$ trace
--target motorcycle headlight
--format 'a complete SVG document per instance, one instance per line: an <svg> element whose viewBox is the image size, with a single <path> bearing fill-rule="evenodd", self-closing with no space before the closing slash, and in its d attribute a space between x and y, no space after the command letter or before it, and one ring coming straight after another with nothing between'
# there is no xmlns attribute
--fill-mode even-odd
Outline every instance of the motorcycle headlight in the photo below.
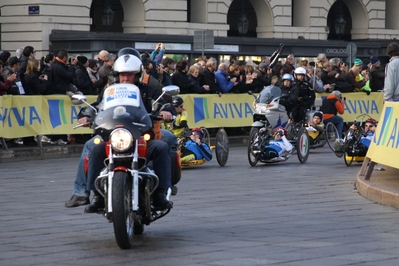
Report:
<svg viewBox="0 0 399 266"><path fill-rule="evenodd" d="M127 150L132 146L133 142L133 137L131 133L127 130L122 128L120 128L112 131L110 135L110 143L112 148L119 152L123 152Z"/></svg>
<svg viewBox="0 0 399 266"><path fill-rule="evenodd" d="M258 104L256 107L256 112L259 113L265 113L267 109L267 106L264 104Z"/></svg>

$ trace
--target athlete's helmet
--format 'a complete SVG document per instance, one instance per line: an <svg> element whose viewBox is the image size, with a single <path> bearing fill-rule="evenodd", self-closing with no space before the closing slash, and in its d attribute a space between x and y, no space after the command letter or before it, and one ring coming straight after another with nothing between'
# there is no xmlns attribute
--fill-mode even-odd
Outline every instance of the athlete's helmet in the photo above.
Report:
<svg viewBox="0 0 399 266"><path fill-rule="evenodd" d="M184 101L183 100L180 96L173 96L172 103L174 107L177 107L183 104Z"/></svg>
<svg viewBox="0 0 399 266"><path fill-rule="evenodd" d="M378 123L375 119L371 118L368 118L365 122L365 123L369 123L373 125L373 126L377 126L377 122Z"/></svg>
<svg viewBox="0 0 399 266"><path fill-rule="evenodd" d="M318 111L314 113L313 116L314 118L316 116L320 118L321 121L323 121L323 112L319 111Z"/></svg>
<svg viewBox="0 0 399 266"><path fill-rule="evenodd" d="M292 75L287 73L283 75L282 78L283 82L284 80L288 80L292 81L293 79Z"/></svg>
<svg viewBox="0 0 399 266"><path fill-rule="evenodd" d="M191 132L195 132L199 133L199 136L201 140L203 136L203 132L201 128L193 128L192 130L191 128Z"/></svg>
<svg viewBox="0 0 399 266"><path fill-rule="evenodd" d="M139 52L135 49L131 47L127 47L123 48L118 51L118 55L116 56L121 57L123 55L130 54L135 56L141 60L141 56Z"/></svg>
<svg viewBox="0 0 399 266"><path fill-rule="evenodd" d="M141 69L142 64L140 59L139 59L135 56L129 54L125 54L118 58L115 62L113 66L113 70L115 74L117 74L123 72L128 72L136 74L141 72L142 67Z"/></svg>
<svg viewBox="0 0 399 266"><path fill-rule="evenodd" d="M274 133L277 134L281 129L283 131L285 136L287 137L288 135L288 131L284 128L281 126L277 127L279 128L274 129Z"/></svg>

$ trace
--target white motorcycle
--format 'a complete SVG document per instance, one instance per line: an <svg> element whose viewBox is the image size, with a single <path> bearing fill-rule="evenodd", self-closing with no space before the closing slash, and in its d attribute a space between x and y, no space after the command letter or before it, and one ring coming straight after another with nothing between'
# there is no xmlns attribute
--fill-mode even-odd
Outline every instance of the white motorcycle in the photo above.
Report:
<svg viewBox="0 0 399 266"><path fill-rule="evenodd" d="M258 103L254 101L254 106L253 121L249 135L248 146L248 158L250 166L255 166L260 161L264 163L279 162L286 160L290 157L292 153L296 151L299 160L302 164L306 162L309 154L309 142L307 130L302 124L289 123L289 118L285 107L279 103L281 97L276 97L269 102L271 103ZM294 148L291 153L282 160L274 160L272 161L262 158L262 150L273 137L273 130L280 127L284 127L288 132L288 139ZM248 93L252 95L256 98L256 96L251 92Z"/></svg>

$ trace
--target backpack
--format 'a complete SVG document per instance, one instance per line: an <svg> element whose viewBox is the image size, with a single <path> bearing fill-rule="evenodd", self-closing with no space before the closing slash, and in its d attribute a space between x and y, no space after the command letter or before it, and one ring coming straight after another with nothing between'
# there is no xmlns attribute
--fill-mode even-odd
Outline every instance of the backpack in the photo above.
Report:
<svg viewBox="0 0 399 266"><path fill-rule="evenodd" d="M42 94L45 95L53 94L52 93L54 89L53 74L53 72L51 66L50 67L43 70L42 74L43 74L47 75L48 79L47 80L46 88L44 90Z"/></svg>

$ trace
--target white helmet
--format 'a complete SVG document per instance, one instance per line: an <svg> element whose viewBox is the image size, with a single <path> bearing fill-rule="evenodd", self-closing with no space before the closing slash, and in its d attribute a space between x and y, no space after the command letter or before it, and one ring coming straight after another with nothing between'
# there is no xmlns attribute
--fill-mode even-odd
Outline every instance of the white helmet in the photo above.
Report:
<svg viewBox="0 0 399 266"><path fill-rule="evenodd" d="M126 54L121 56L115 61L115 62L113 66L113 70L115 74L123 72L130 72L136 74L136 73L140 73L142 69L142 61L135 56L130 54Z"/></svg>
<svg viewBox="0 0 399 266"><path fill-rule="evenodd" d="M301 67L297 67L294 72L297 76L299 74L306 75L306 72L305 68Z"/></svg>

